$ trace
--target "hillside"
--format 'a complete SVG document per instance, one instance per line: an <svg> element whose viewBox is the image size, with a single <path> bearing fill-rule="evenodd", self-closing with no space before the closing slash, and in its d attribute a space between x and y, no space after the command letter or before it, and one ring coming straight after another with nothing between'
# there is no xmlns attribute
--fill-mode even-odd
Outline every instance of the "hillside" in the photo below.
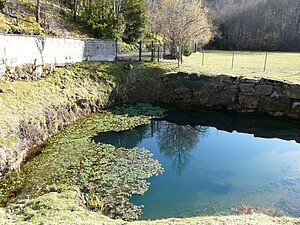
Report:
<svg viewBox="0 0 300 225"><path fill-rule="evenodd" d="M42 1L41 6L40 22L38 24L35 17L36 7L36 2L32 0L8 0L3 3L5 1L0 0L0 33L5 34L16 34L39 35L59 36L64 37L90 37L92 36L84 27L80 22L73 22L73 15L71 10L58 2L50 1Z"/></svg>

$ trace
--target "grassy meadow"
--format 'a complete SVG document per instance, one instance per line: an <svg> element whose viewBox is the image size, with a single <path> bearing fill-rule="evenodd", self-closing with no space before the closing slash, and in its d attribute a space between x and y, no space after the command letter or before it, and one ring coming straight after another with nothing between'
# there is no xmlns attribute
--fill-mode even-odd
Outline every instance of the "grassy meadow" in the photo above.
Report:
<svg viewBox="0 0 300 225"><path fill-rule="evenodd" d="M202 52L193 53L190 57L183 57L183 64L180 65L180 68L177 68L177 62L168 60L164 60L163 63L164 67L168 67L177 71L201 72L215 75L222 74L235 75L251 77L267 77L282 80L293 83L300 83L300 53L280 52L268 52L266 68L264 72L264 67L266 52L234 51L234 60L233 69L231 69L232 65L232 58L233 54L232 51L204 51L204 58L202 66Z"/></svg>

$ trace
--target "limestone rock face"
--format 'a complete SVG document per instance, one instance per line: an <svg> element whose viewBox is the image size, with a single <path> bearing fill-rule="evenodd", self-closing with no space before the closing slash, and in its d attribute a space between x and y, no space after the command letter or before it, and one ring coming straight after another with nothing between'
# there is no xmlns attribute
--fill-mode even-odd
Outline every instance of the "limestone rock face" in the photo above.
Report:
<svg viewBox="0 0 300 225"><path fill-rule="evenodd" d="M240 92L245 93L254 93L255 91L253 82L252 84L250 83L243 83L239 84L239 86Z"/></svg>
<svg viewBox="0 0 300 225"><path fill-rule="evenodd" d="M291 99L286 96L279 96L277 97L262 97L261 100L260 109L268 111L273 111L277 112L286 111L284 110L290 109L291 103Z"/></svg>
<svg viewBox="0 0 300 225"><path fill-rule="evenodd" d="M287 117L300 119L300 84L291 84L276 80L266 78L256 79L234 76L221 75L217 76L213 76L201 74L184 72L171 72L163 75L161 82L165 87L158 91L156 102L174 104L185 107L195 107L224 109L243 112L252 112L263 113L279 117Z"/></svg>
<svg viewBox="0 0 300 225"><path fill-rule="evenodd" d="M253 109L257 108L258 106L258 99L256 95L254 94L240 94L239 97L239 103L242 108Z"/></svg>
<svg viewBox="0 0 300 225"><path fill-rule="evenodd" d="M255 87L255 91L257 95L265 96L270 95L271 95L272 91L272 86L270 85L265 85L261 84L263 85L256 85Z"/></svg>
<svg viewBox="0 0 300 225"><path fill-rule="evenodd" d="M286 92L287 96L294 99L300 99L300 85L290 85L292 86L288 86Z"/></svg>

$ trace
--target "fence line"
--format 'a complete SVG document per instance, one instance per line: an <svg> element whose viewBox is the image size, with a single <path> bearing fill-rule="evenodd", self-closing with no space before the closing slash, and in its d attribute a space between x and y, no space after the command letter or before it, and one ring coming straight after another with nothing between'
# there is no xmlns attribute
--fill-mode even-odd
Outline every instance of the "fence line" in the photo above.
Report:
<svg viewBox="0 0 300 225"><path fill-rule="evenodd" d="M268 56L272 55L272 52L261 52L239 51L232 51L206 50L202 49L200 53L200 62L202 67L210 67L217 66L226 67L226 63L229 66L226 68L233 70L239 67L247 67L251 68L252 67L257 69L260 67L262 71L266 72L268 69L268 65L271 58ZM300 68L300 54L294 53L290 53L290 55L295 55L295 57L299 57L298 66ZM191 63L188 57L185 58L186 63ZM275 55L278 52L274 52ZM242 59L245 62L241 62ZM280 61L277 63L281 63ZM200 52L195 52L198 53ZM284 54L286 53L281 53Z"/></svg>

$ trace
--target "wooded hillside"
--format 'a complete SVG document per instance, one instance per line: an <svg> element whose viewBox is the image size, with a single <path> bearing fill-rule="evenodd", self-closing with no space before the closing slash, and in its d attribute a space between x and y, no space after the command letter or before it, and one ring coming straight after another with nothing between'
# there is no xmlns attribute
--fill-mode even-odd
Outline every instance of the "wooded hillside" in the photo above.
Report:
<svg viewBox="0 0 300 225"><path fill-rule="evenodd" d="M218 33L213 46L219 49L232 49L255 50L284 51L300 51L300 0L218 0L211 4L211 13Z"/></svg>
<svg viewBox="0 0 300 225"><path fill-rule="evenodd" d="M176 0L42 0L0 0L0 33L38 34L56 36L83 37L90 37L119 40L129 43L134 43L145 37L150 38L158 35L164 40L168 39L162 29L168 27L162 23L157 31L158 18L170 18L169 26L176 23L172 22L176 9L168 10L166 15L161 15L162 9L166 4L177 5ZM205 27L210 27L198 37L190 41L200 41L205 44L211 39L208 46L215 49L246 50L291 51L300 51L300 0L188 0L181 3L179 11L186 10L186 19L193 15L207 14L208 18L204 17L203 21L207 21ZM195 24L192 29L196 32L204 28ZM186 24L176 22L177 29L181 31L186 27L178 28L178 24ZM189 7L191 4L197 4L200 8ZM211 30L211 21L214 26Z"/></svg>

